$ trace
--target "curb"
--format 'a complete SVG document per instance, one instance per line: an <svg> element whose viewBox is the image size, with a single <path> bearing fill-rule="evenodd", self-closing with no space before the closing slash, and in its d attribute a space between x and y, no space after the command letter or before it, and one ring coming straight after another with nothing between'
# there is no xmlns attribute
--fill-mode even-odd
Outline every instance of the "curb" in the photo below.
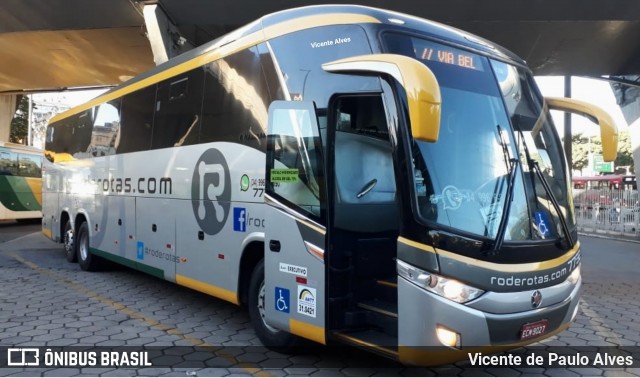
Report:
<svg viewBox="0 0 640 378"><path fill-rule="evenodd" d="M616 237L604 235L586 233L582 232L578 232L578 235L602 239L620 241L624 242L628 242L638 244L640 244L640 240L625 238Z"/></svg>

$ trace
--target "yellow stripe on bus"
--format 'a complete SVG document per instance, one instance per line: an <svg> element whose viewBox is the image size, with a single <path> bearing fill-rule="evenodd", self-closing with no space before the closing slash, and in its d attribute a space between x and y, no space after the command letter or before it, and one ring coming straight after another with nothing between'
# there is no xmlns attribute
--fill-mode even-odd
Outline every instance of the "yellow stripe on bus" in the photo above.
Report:
<svg viewBox="0 0 640 378"><path fill-rule="evenodd" d="M52 230L47 228L42 228L42 234L47 237L47 238L52 239Z"/></svg>
<svg viewBox="0 0 640 378"><path fill-rule="evenodd" d="M315 341L322 344L326 344L325 329L322 327L318 326L305 322L294 319L290 319L289 324L290 332L295 335L303 337L310 340Z"/></svg>
<svg viewBox="0 0 640 378"><path fill-rule="evenodd" d="M27 183L39 205L42 206L42 182L41 178L39 178L27 177L26 179L26 183Z"/></svg>
<svg viewBox="0 0 640 378"><path fill-rule="evenodd" d="M226 289L202 282L191 278L176 274L176 283L183 286L202 292L227 301L237 305L241 304L239 302L237 293L231 291Z"/></svg>

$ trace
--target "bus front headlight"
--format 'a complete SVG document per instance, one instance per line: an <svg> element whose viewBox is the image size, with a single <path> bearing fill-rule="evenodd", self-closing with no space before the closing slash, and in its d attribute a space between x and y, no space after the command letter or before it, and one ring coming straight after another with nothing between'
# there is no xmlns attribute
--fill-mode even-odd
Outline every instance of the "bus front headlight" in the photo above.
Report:
<svg viewBox="0 0 640 378"><path fill-rule="evenodd" d="M485 292L480 289L464 284L456 280L448 278L435 274L427 272L399 260L397 262L397 271L399 275L415 285L427 290L438 295L458 303L464 303L475 299Z"/></svg>

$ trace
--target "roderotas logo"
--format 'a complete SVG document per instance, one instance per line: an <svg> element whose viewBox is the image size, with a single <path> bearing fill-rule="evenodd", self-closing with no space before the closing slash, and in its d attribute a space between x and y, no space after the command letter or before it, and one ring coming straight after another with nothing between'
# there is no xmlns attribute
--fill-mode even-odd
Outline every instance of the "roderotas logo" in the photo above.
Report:
<svg viewBox="0 0 640 378"><path fill-rule="evenodd" d="M200 227L206 234L213 235L217 234L223 227L227 219L229 214L231 195L231 186L229 169L226 161L222 153L218 149L212 148L205 151L198 160L195 167L192 180L192 191L191 189L193 211Z"/></svg>

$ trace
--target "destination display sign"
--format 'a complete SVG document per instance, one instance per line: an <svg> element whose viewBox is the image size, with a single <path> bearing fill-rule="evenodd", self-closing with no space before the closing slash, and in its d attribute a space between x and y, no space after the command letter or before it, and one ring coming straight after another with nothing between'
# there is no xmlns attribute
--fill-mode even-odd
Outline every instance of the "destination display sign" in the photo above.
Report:
<svg viewBox="0 0 640 378"><path fill-rule="evenodd" d="M429 43L428 41L420 40L419 42L415 43L414 48L417 58L426 61L433 61L445 64L453 65L458 67L480 71L484 71L480 57L471 53L454 48L433 43Z"/></svg>

